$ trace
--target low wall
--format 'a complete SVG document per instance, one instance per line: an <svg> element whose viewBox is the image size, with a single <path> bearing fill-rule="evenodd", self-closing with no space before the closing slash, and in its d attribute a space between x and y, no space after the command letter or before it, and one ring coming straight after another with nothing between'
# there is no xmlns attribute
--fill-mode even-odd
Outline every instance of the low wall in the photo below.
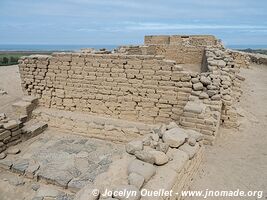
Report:
<svg viewBox="0 0 267 200"><path fill-rule="evenodd" d="M40 99L40 105L49 108L54 108L73 111L82 111L99 115L135 121L140 121L148 123L168 122L173 120L178 121L192 89L191 74L186 72L178 71L174 62L165 60L159 56L133 56L113 54L101 55L94 54L63 53L50 56L37 56L23 57L20 61L19 68L22 81L22 86L25 92L30 95L37 95Z"/></svg>
<svg viewBox="0 0 267 200"><path fill-rule="evenodd" d="M255 63L261 65L267 65L267 55L259 54L255 54L249 53L246 55L248 55L252 63Z"/></svg>

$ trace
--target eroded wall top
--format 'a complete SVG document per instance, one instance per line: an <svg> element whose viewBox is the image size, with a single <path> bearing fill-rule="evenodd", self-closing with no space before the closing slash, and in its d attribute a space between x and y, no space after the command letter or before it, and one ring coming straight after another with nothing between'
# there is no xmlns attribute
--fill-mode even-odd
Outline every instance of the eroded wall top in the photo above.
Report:
<svg viewBox="0 0 267 200"><path fill-rule="evenodd" d="M205 46L216 45L218 40L217 40L215 36L211 35L171 35L173 36L165 35L153 35L151 36L145 36L144 41L145 45L172 45L191 46Z"/></svg>

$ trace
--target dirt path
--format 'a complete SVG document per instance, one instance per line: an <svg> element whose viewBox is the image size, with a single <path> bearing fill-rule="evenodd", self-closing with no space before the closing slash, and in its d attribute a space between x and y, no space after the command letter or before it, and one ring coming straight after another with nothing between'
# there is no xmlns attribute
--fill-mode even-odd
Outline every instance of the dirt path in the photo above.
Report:
<svg viewBox="0 0 267 200"><path fill-rule="evenodd" d="M191 188L191 190L236 190L238 189L246 191L253 190L264 191L263 197L261 199L267 199L267 66L252 66L251 69L242 69L241 73L246 79L242 86L244 93L239 104L242 112L246 116L241 118L241 125L239 129L240 130L224 129L219 130L221 135L214 146L207 148L206 157L202 169ZM255 197L242 197L226 198L220 197L206 198L209 199L259 199L261 198ZM201 199L189 197L188 199Z"/></svg>
<svg viewBox="0 0 267 200"><path fill-rule="evenodd" d="M14 66L0 66L0 89L2 89L8 93L5 95L0 95L0 111L9 114L11 114L11 107L12 103L16 102L17 100L21 98L23 94L20 85L20 80L18 66L16 65L12 65Z"/></svg>

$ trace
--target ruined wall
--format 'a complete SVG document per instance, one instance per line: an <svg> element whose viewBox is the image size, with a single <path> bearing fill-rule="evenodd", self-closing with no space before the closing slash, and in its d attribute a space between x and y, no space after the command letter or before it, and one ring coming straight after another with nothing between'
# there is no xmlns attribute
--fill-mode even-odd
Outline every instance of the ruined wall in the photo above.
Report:
<svg viewBox="0 0 267 200"><path fill-rule="evenodd" d="M192 89L191 74L186 72L177 71L175 62L163 60L161 56L130 56L114 54L105 55L70 53L69 54L63 53L50 56L35 56L25 57L20 60L19 66L22 82L22 86L26 94L33 95L38 95L40 98L40 104L48 108L54 108L73 111L80 111L134 121L140 121L148 123L168 122L173 120L178 121Z"/></svg>
<svg viewBox="0 0 267 200"><path fill-rule="evenodd" d="M189 36L174 35L172 36L145 36L144 43L146 44L143 46L134 46L122 47L122 49L130 55L163 55L166 59L175 60L179 64L197 64L201 65L203 62L204 50L206 46L213 45L217 44L217 39L213 36L197 36L199 35Z"/></svg>
<svg viewBox="0 0 267 200"><path fill-rule="evenodd" d="M145 37L144 41L145 45L172 45L191 46L208 46L217 44L217 40L214 36L210 35L171 35L173 36L165 35L153 35L151 36L145 36Z"/></svg>
<svg viewBox="0 0 267 200"><path fill-rule="evenodd" d="M243 52L239 51L231 50L226 51L230 54L234 61L236 65L237 65L243 68L248 68L250 63L250 59L249 55Z"/></svg>

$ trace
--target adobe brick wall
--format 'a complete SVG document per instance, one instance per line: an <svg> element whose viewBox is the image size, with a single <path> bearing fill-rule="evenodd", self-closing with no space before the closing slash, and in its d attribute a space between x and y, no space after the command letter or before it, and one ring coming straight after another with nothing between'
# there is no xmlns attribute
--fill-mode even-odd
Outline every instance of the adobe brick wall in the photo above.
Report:
<svg viewBox="0 0 267 200"><path fill-rule="evenodd" d="M140 121L148 123L168 122L173 120L178 121L192 89L191 74L183 71L177 71L175 62L166 60L159 56L135 56L112 54L99 55L95 54L69 53L58 53L51 56L37 56L23 57L20 61L19 68L22 81L22 86L25 92L30 95L36 95L40 97L40 104L48 108L54 108L73 111L82 111L117 118L135 121Z"/></svg>
<svg viewBox="0 0 267 200"><path fill-rule="evenodd" d="M144 41L144 46L134 46L122 47L126 50L127 54L134 55L163 55L166 59L175 60L177 64L197 64L201 65L203 63L203 59L205 47L217 44L218 40L214 36L206 35L187 35L189 36L175 35L171 36L165 35L158 36L145 36Z"/></svg>

